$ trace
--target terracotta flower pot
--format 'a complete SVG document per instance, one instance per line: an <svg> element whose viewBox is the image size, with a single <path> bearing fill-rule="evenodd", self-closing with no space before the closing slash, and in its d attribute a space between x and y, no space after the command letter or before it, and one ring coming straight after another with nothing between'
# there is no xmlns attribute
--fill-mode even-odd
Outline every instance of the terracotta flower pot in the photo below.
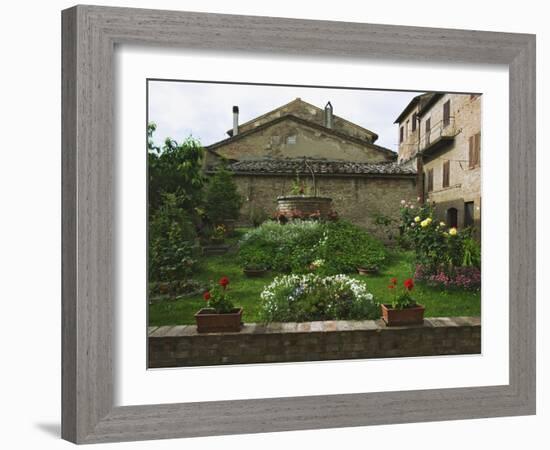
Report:
<svg viewBox="0 0 550 450"><path fill-rule="evenodd" d="M387 326L398 326L419 324L423 324L425 307L423 305L417 304L414 306L401 309L397 309L391 308L391 305L381 304L382 319L383 319Z"/></svg>
<svg viewBox="0 0 550 450"><path fill-rule="evenodd" d="M266 273L268 269L262 268L245 268L247 267L243 268L243 272L246 276L251 278L260 277Z"/></svg>
<svg viewBox="0 0 550 450"><path fill-rule="evenodd" d="M226 254L229 250L230 247L227 245L206 245L202 247L202 254L205 256L217 255L221 255Z"/></svg>
<svg viewBox="0 0 550 450"><path fill-rule="evenodd" d="M358 267L357 270L360 275L365 275L374 274L378 273L378 268L376 267Z"/></svg>
<svg viewBox="0 0 550 450"><path fill-rule="evenodd" d="M208 308L201 308L195 315L197 326L197 330L199 333L222 332L237 332L241 330L243 308L235 308L232 312L220 314L216 313L214 309Z"/></svg>

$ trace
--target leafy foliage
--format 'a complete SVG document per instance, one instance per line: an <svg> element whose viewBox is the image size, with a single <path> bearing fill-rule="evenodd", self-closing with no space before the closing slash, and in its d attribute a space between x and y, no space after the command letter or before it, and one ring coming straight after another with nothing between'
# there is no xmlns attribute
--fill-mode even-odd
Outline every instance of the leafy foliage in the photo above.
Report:
<svg viewBox="0 0 550 450"><path fill-rule="evenodd" d="M355 272L358 267L378 267L382 265L386 258L386 251L383 244L365 230L347 221L341 220L334 222L329 222L325 224L326 231L317 248L319 258L325 261L323 269L324 273L328 274L333 273L344 273Z"/></svg>
<svg viewBox="0 0 550 450"><path fill-rule="evenodd" d="M166 138L162 148L154 145L152 137L157 125L152 123L148 125L148 192L149 210L152 215L161 206L164 193L171 193L177 196L182 206L191 215L195 214L195 209L199 206L202 199L202 190L204 183L204 178L201 171L201 162L204 155L204 151L199 141L191 137L187 138L183 143L179 144L171 138Z"/></svg>
<svg viewBox="0 0 550 450"><path fill-rule="evenodd" d="M181 206L181 199L175 193L165 193L162 197L162 203L158 210L152 215L149 226L149 279L157 281L169 281L178 280L190 276L196 267L196 261L193 257L195 246L196 233L188 214Z"/></svg>
<svg viewBox="0 0 550 450"><path fill-rule="evenodd" d="M266 222L257 228L250 231L241 239L239 253L239 262L244 266L252 264L264 266L278 272L284 272L304 273L314 269L318 273L327 275L332 274L355 272L358 266L377 266L382 265L386 257L384 246L367 232L361 228L345 221L326 222L294 220L285 225L274 222Z"/></svg>

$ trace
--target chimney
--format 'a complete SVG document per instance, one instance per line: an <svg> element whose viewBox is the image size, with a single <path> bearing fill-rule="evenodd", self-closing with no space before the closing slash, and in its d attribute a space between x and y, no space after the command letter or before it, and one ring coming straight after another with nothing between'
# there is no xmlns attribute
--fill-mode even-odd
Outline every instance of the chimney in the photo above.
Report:
<svg viewBox="0 0 550 450"><path fill-rule="evenodd" d="M233 106L233 136L235 136L238 134L239 122L239 107L237 106Z"/></svg>
<svg viewBox="0 0 550 450"><path fill-rule="evenodd" d="M333 127L333 108L331 103L330 101L326 104L325 109L325 126L330 129Z"/></svg>

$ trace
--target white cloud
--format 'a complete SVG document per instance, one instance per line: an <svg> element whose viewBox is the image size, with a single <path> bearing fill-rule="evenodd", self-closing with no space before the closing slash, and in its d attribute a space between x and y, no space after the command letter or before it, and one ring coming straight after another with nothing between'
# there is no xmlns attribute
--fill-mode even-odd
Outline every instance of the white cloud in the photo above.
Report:
<svg viewBox="0 0 550 450"><path fill-rule="evenodd" d="M298 97L321 108L330 100L334 108L335 114L379 134L378 144L397 151L397 126L393 124L394 120L409 102L419 92L401 91L378 91L299 87L246 85L163 81L149 81L149 120L158 124L154 139L158 145L168 136L179 142L191 135L200 140L203 145L209 145L220 140L227 138L226 131L232 127L232 105L238 105L240 110L240 124L282 105Z"/></svg>

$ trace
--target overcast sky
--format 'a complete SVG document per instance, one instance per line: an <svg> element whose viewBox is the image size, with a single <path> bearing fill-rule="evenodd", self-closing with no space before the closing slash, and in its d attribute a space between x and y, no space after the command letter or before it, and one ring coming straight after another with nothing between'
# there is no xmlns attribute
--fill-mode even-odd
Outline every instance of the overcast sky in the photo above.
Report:
<svg viewBox="0 0 550 450"><path fill-rule="evenodd" d="M240 112L239 122L244 123L256 117L291 101L297 97L321 108L330 100L336 115L362 126L378 134L377 144L397 152L398 142L397 126L392 123L408 103L419 92L404 92L285 87L281 86L260 86L181 82L149 81L149 121L157 124L154 140L160 146L167 136L180 142L190 135L198 139L205 146L227 138L226 131L232 128L232 105L238 105Z"/></svg>

